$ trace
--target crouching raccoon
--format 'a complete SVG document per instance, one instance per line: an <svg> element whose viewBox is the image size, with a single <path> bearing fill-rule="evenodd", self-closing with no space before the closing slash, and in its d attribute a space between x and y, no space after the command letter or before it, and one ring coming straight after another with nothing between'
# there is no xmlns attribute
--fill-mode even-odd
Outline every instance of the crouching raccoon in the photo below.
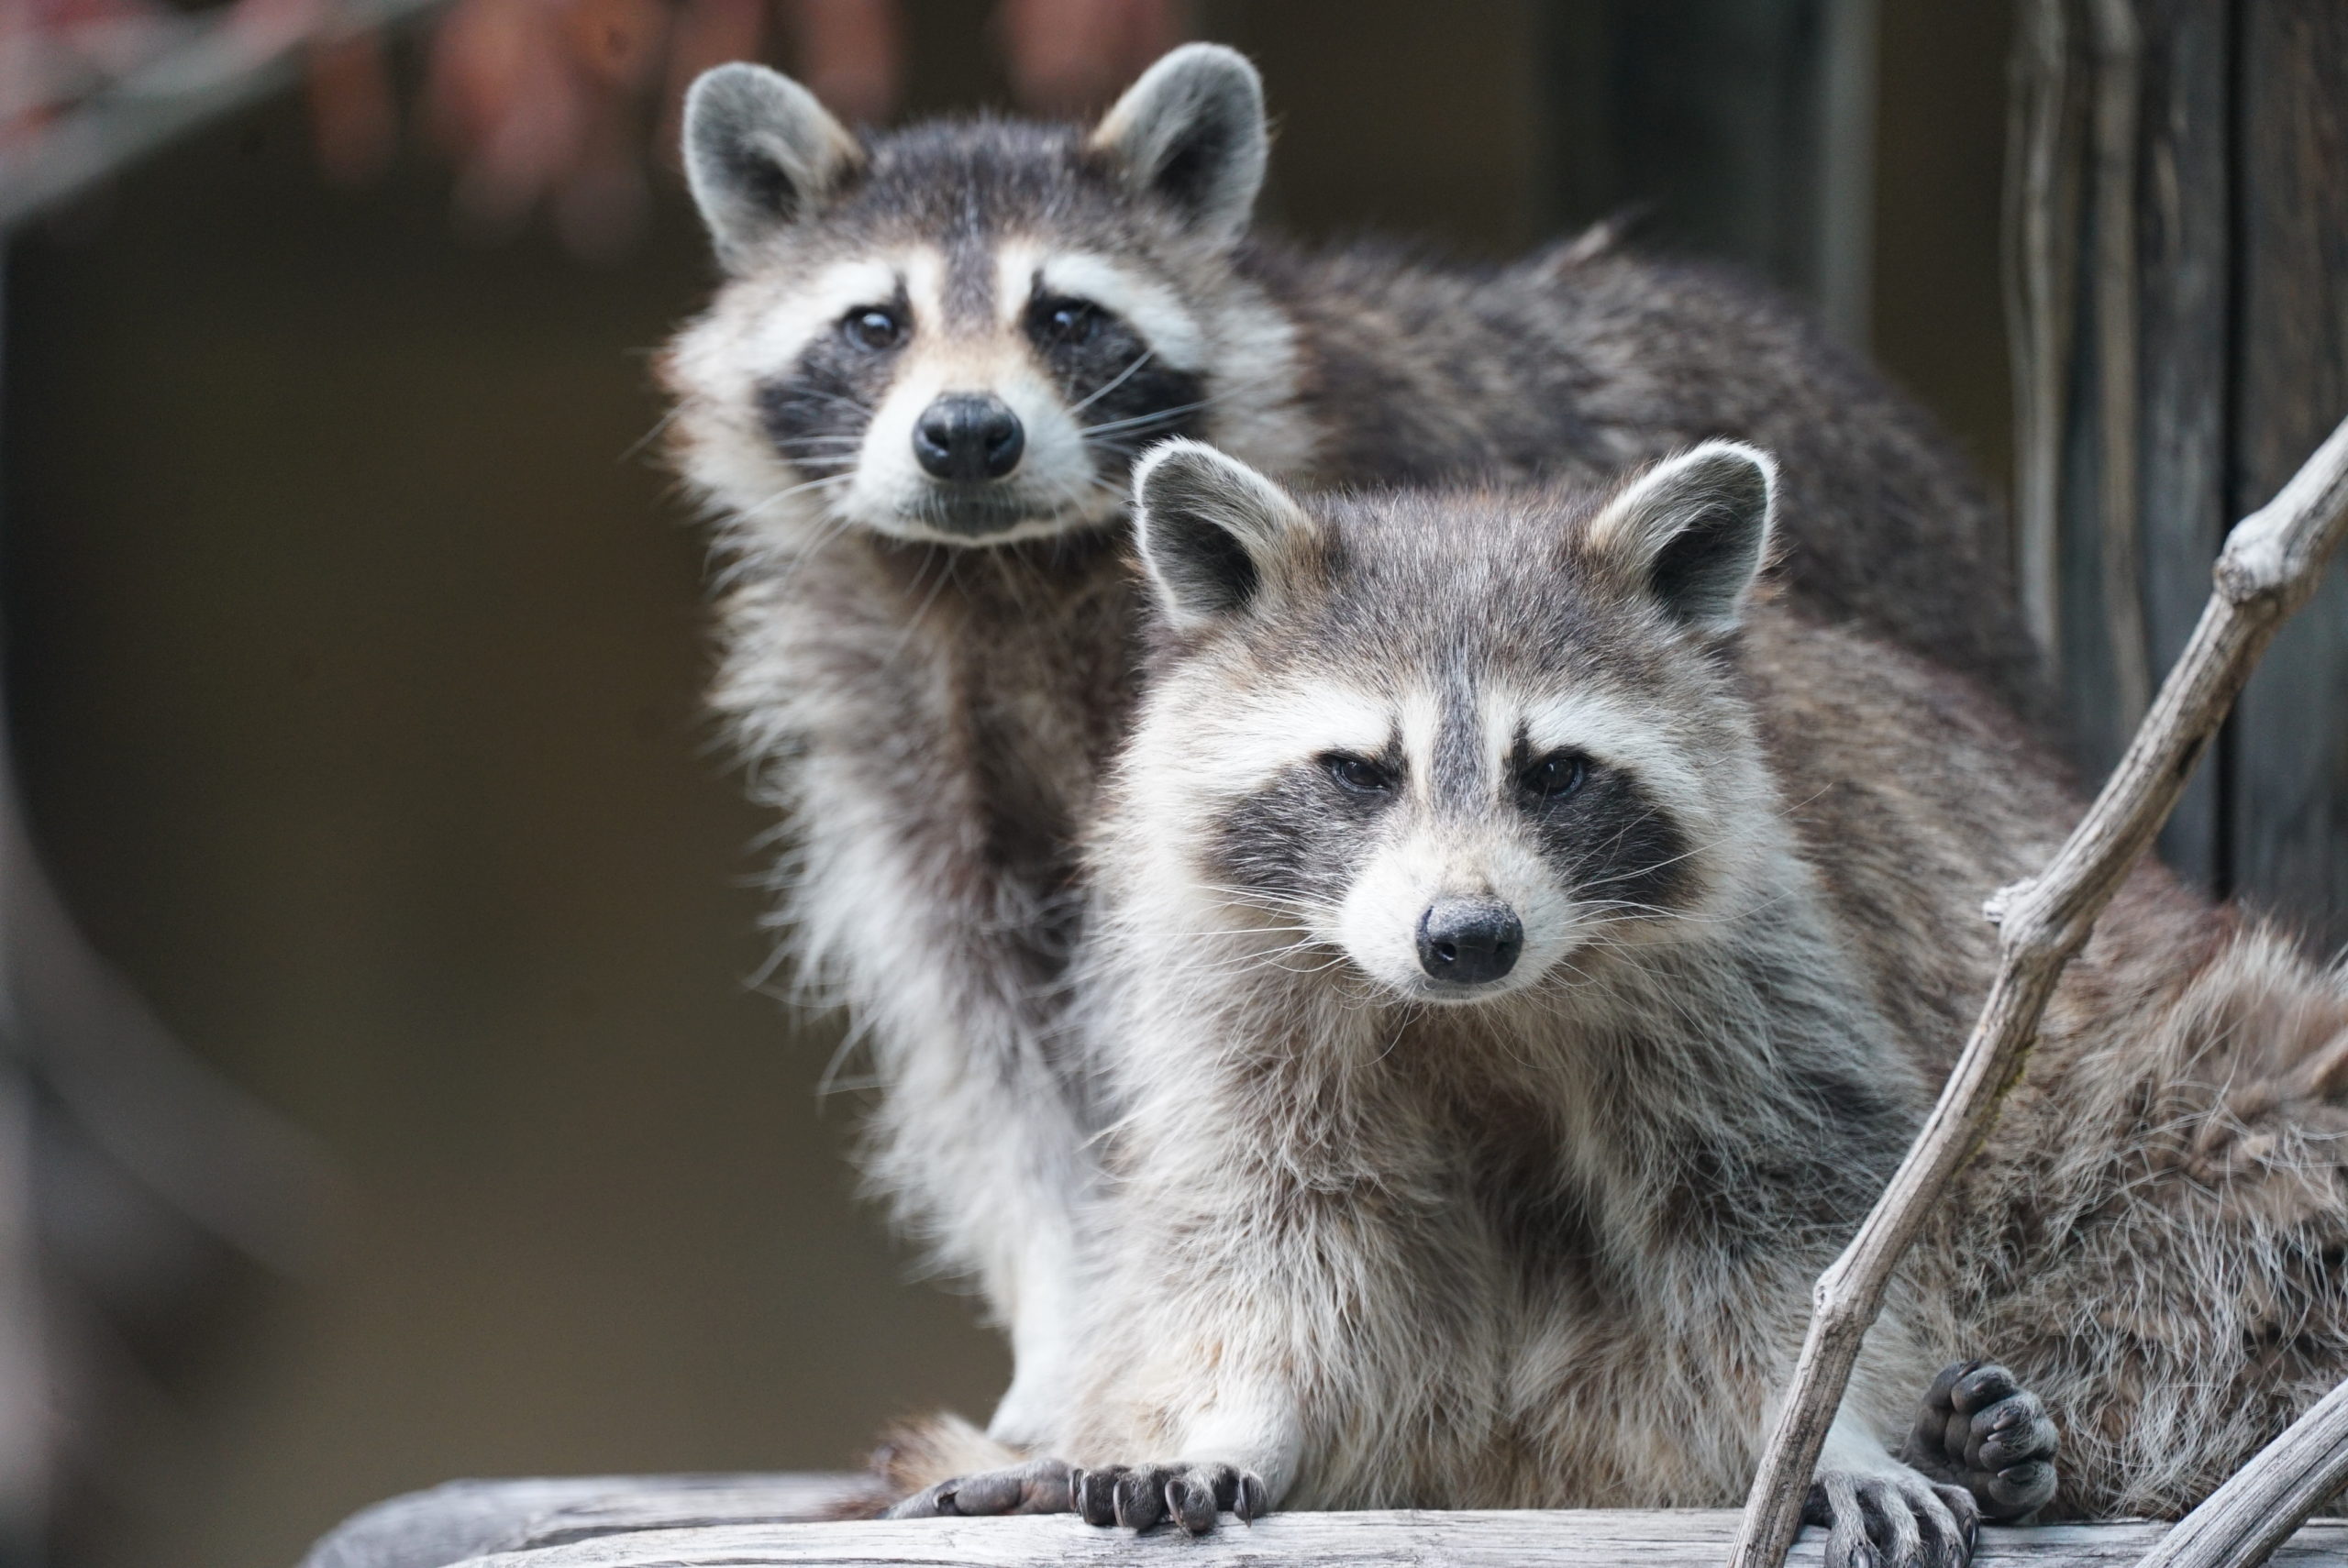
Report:
<svg viewBox="0 0 2348 1568"><path fill-rule="evenodd" d="M686 168L728 279L665 357L677 465L719 521L725 658L717 695L767 797L792 816L798 856L779 875L802 977L847 1006L877 1064L869 1169L906 1222L1011 1325L1018 1373L995 1427L1013 1437L1046 1430L1076 1297L1072 1209L1090 1176L1083 1084L1056 1043L1082 888L1075 845L1131 707L1138 613L1124 528L1131 458L1161 436L1202 436L1283 475L1341 482L1417 480L1454 472L1605 474L1714 434L1771 443L1804 505L1788 553L1792 593L1824 619L1853 622L2018 687L2010 603L1980 547L1989 510L1963 468L1915 414L1778 306L1710 272L1640 262L1595 239L1503 270L1442 269L1366 250L1306 257L1246 237L1268 146L1255 71L1231 50L1194 45L1166 57L1092 129L981 120L855 137L790 81L754 65L724 66L695 83L686 108Z"/></svg>
<svg viewBox="0 0 2348 1568"><path fill-rule="evenodd" d="M1055 1441L1088 1518L1210 1524L1216 1506L1727 1506L1742 1499L1806 1321L1808 1288L1877 1198L1953 1060L1996 960L1982 899L2045 861L2079 806L2005 715L1957 681L1880 642L1811 623L1756 584L1772 539L1773 465L1751 447L1711 443L1614 488L1295 498L1235 460L1191 443L1160 449L1138 471L1137 538L1157 607L1149 689L1104 791L1080 990L1103 1102L1113 1108L1075 1405ZM2180 1511L2348 1372L2348 1000L2337 977L2143 866L2065 978L2016 1106L1899 1278L1830 1435L1815 1496L1835 1563L1949 1562L1966 1520L1894 1454L1914 1388L1962 1347L1992 1345L2066 1433L2058 1509L2068 1516ZM1991 1505L2045 1501L2054 1429L2028 1401L1967 1451Z"/></svg>

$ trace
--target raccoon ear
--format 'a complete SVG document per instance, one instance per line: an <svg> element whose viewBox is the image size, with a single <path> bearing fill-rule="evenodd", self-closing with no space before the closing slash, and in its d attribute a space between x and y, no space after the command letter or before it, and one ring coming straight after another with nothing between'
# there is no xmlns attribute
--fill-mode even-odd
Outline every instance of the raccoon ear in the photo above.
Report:
<svg viewBox="0 0 2348 1568"><path fill-rule="evenodd" d="M691 193L712 235L720 259L731 271L743 269L766 239L806 215L862 163L862 151L855 138L801 84L761 65L737 61L706 71L693 83L684 101L682 159Z"/></svg>
<svg viewBox="0 0 2348 1568"><path fill-rule="evenodd" d="M1733 632L1740 621L1749 589L1766 563L1773 524L1776 466L1767 453L1741 443L1716 439L1655 466L1611 502L1589 528L1589 547L1622 561L1673 617L1706 636Z"/></svg>
<svg viewBox="0 0 2348 1568"><path fill-rule="evenodd" d="M1313 525L1289 493L1255 469L1213 447L1190 440L1172 440L1153 448L1135 469L1134 512L1137 549L1160 603L1176 625L1189 630L1243 611L1257 601Z"/></svg>
<svg viewBox="0 0 2348 1568"><path fill-rule="evenodd" d="M1091 136L1089 147L1112 160L1137 189L1172 203L1201 231L1217 239L1234 240L1246 226L1265 177L1268 147L1261 80L1246 57L1225 46L1195 42L1174 50L1152 65L1109 111Z"/></svg>

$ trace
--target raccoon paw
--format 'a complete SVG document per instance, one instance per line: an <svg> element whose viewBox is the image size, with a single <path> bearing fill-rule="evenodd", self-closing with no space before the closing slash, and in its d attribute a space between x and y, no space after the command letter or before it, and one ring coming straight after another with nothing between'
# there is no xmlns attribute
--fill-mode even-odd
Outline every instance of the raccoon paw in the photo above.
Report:
<svg viewBox="0 0 2348 1568"><path fill-rule="evenodd" d="M2020 1387L2010 1373L1994 1364L1966 1362L1951 1365L1934 1378L1901 1458L1934 1480L1964 1487L1976 1499L1985 1518L2001 1522L2021 1519L2051 1501L2057 1485L2058 1431L2039 1397Z"/></svg>
<svg viewBox="0 0 2348 1568"><path fill-rule="evenodd" d="M1157 1464L1119 1465L1072 1472L1069 1492L1075 1509L1088 1523L1098 1526L1116 1525L1145 1532L1168 1518L1192 1537L1213 1530L1219 1511L1228 1511L1247 1523L1269 1511L1268 1493L1262 1481L1251 1473L1220 1463L1175 1463Z"/></svg>
<svg viewBox="0 0 2348 1568"><path fill-rule="evenodd" d="M1806 1496L1802 1522L1828 1529L1823 1559L1825 1568L1967 1568L1974 1549L1980 1515L1970 1495L1961 1487L1933 1481L1918 1473L1866 1474L1835 1471L1817 1477Z"/></svg>
<svg viewBox="0 0 2348 1568"><path fill-rule="evenodd" d="M942 1481L905 1497L888 1508L881 1518L892 1519L939 1517L964 1517L1058 1513L1071 1510L1070 1466L1057 1458L1039 1458L1016 1466L976 1473Z"/></svg>

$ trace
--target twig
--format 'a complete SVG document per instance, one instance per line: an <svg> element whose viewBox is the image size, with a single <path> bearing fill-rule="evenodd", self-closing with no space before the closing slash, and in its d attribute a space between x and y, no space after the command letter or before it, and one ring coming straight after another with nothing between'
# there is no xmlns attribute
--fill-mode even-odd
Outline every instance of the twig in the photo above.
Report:
<svg viewBox="0 0 2348 1568"><path fill-rule="evenodd" d="M1890 1278L1933 1203L1995 1121L2000 1100L2021 1072L2042 1013L2067 962L2088 937L2095 921L2157 833L2241 688L2283 620L2314 591L2323 564L2348 525L2348 421L2342 422L2272 502L2234 526L2214 570L2215 589L2189 643L2102 792L2043 874L1999 891L1987 912L2002 926L1999 969L1976 1028L1917 1142L1853 1242L1816 1284L1810 1331L1747 1502L1731 1568L1778 1568L1799 1528L1804 1495L1864 1337L1879 1310Z"/></svg>
<svg viewBox="0 0 2348 1568"><path fill-rule="evenodd" d="M2343 1384L2309 1410L2173 1529L2138 1564L2136 1568L2257 1568L2348 1480L2348 1383Z"/></svg>

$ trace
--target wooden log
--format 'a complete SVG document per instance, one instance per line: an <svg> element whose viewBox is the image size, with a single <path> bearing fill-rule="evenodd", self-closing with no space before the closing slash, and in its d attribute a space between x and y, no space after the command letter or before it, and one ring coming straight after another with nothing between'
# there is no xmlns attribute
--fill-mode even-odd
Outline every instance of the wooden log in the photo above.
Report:
<svg viewBox="0 0 2348 1568"><path fill-rule="evenodd" d="M318 1541L304 1558L300 1568L436 1568L493 1553L526 1551L616 1534L822 1519L858 1499L877 1502L875 1477L858 1474L617 1475L456 1482L393 1498L360 1511Z"/></svg>
<svg viewBox="0 0 2348 1568"><path fill-rule="evenodd" d="M804 1568L808 1565L1004 1565L1055 1564L1076 1568L1178 1560L1187 1568L1230 1568L1275 1562L1310 1568L1380 1564L1439 1564L1453 1568L1714 1568L1729 1547L1739 1517L1734 1511L1452 1511L1279 1512L1247 1527L1226 1520L1213 1534L1193 1540L1164 1528L1138 1540L1126 1530L1089 1527L1071 1516L827 1523L712 1526L615 1535L471 1559L462 1568ZM1973 1563L1983 1568L2128 1568L2170 1528L2160 1523L2126 1523L1984 1529ZM2348 1558L2348 1521L2312 1525L2274 1558L2279 1568L2334 1568ZM1790 1559L1803 1566L1822 1562L1823 1530L1811 1530Z"/></svg>
<svg viewBox="0 0 2348 1568"><path fill-rule="evenodd" d="M2348 421L2343 421L2271 501L2234 527L2215 569L2213 592L2191 640L2117 768L2043 874L1999 893L1988 913L2002 926L1999 964L1976 1027L1916 1143L1848 1247L1816 1283L1811 1327L1751 1488L1732 1568L1777 1568L1795 1535L1805 1494L1864 1339L1879 1310L1894 1272L1941 1194L1994 1124L2001 1099L2018 1079L2061 974L2158 831L2258 659L2286 619L2312 595L2348 522Z"/></svg>
<svg viewBox="0 0 2348 1568"><path fill-rule="evenodd" d="M2142 1561L2137 1568L2258 1568L2321 1506L2348 1483L2348 1383L2344 1383L2306 1413L2176 1527Z"/></svg>

